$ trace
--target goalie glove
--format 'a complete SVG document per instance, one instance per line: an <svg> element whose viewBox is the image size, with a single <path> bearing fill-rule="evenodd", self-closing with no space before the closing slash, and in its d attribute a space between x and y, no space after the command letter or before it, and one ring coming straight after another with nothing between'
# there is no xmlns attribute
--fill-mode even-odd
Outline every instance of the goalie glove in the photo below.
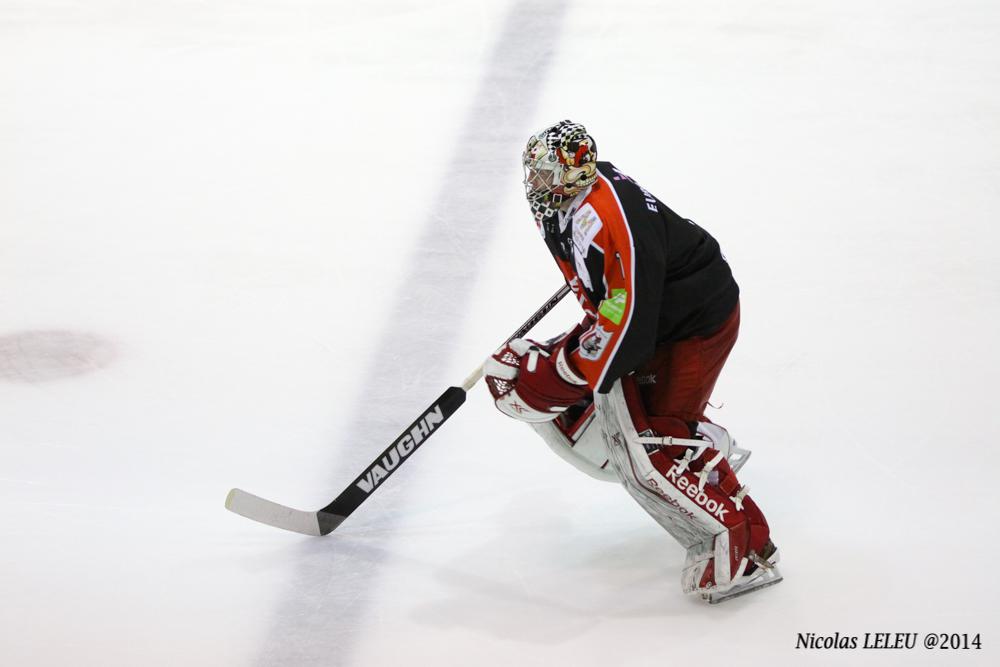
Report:
<svg viewBox="0 0 1000 667"><path fill-rule="evenodd" d="M523 339L515 339L488 358L484 365L486 381L498 409L505 414L516 419L530 423L546 422L555 419L558 415L590 393L586 380L573 368L567 356L565 339L557 343L553 349L547 350L535 342Z"/></svg>

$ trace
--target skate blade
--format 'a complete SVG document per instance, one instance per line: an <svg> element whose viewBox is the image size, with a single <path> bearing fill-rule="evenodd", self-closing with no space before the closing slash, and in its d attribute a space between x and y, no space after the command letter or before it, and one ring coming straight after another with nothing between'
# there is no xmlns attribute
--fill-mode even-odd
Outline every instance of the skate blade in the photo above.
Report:
<svg viewBox="0 0 1000 667"><path fill-rule="evenodd" d="M742 586L738 585L732 588L722 592L708 593L701 596L710 604L718 604L774 585L781 582L783 578L776 568L773 568L751 582Z"/></svg>

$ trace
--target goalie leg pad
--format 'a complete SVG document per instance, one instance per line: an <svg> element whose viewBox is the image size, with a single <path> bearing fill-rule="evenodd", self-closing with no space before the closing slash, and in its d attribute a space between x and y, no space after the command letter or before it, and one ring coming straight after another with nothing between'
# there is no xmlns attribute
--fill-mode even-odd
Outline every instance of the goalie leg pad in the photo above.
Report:
<svg viewBox="0 0 1000 667"><path fill-rule="evenodd" d="M602 481L617 482L618 476L608 459L607 449L598 424L594 404L591 402L584 407L573 407L553 421L529 424L532 428L558 456L589 476Z"/></svg>
<svg viewBox="0 0 1000 667"><path fill-rule="evenodd" d="M690 553L682 577L682 591L709 596L723 593L747 583L746 577L767 568L768 561L761 555L769 543L769 528L761 512L738 481L726 457L734 453L731 439L715 431L716 440L660 436L645 427L648 421L641 409L633 379L627 376L614 384L610 393L594 396L610 460L621 482L632 497ZM726 453L713 445L730 449Z"/></svg>

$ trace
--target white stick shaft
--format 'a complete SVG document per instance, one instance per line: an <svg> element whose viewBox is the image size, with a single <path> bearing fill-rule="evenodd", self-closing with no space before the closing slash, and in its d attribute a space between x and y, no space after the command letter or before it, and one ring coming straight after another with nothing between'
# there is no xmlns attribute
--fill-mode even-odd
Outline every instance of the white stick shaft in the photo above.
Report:
<svg viewBox="0 0 1000 667"><path fill-rule="evenodd" d="M461 386L466 392L470 391L473 386L483 377L484 370L484 366L480 365L464 380Z"/></svg>

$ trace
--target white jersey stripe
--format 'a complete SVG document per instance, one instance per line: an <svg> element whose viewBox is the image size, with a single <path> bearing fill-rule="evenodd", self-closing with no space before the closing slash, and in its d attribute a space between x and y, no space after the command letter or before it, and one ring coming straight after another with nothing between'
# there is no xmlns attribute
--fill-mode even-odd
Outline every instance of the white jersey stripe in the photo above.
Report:
<svg viewBox="0 0 1000 667"><path fill-rule="evenodd" d="M619 331L618 337L596 384L595 392L601 387L626 334L635 308L635 271L636 257L634 241L626 214L611 181L598 171L598 176L607 186L613 195L625 225L629 238L629 250L631 254L629 285L629 291L627 295L628 315L624 324Z"/></svg>

